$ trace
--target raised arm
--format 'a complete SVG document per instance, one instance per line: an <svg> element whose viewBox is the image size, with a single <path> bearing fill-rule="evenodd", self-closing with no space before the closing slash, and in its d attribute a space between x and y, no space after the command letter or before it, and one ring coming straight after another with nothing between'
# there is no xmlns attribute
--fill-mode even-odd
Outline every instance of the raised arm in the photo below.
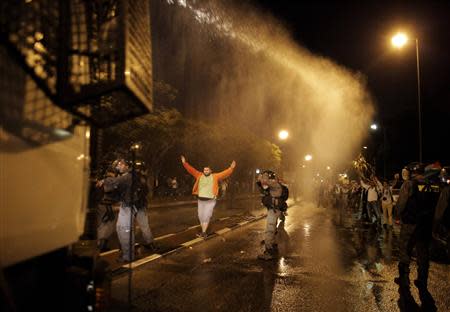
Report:
<svg viewBox="0 0 450 312"><path fill-rule="evenodd" d="M230 167L226 169L221 172L215 174L218 179L219 180L220 180L224 179L228 177L233 173L234 169L236 166L236 161L235 163L234 159L230 165Z"/></svg>
<svg viewBox="0 0 450 312"><path fill-rule="evenodd" d="M366 184L363 180L362 178L360 181L361 186L365 189L368 190L370 187L370 185Z"/></svg>
<svg viewBox="0 0 450 312"><path fill-rule="evenodd" d="M187 172L196 178L198 178L202 173L190 165L186 160L184 156L181 156L181 159L183 167L185 168Z"/></svg>

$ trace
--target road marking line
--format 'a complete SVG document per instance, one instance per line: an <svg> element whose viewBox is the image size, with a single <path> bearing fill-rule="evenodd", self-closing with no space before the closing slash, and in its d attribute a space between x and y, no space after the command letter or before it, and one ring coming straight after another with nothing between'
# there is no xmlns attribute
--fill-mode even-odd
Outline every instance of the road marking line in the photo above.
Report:
<svg viewBox="0 0 450 312"><path fill-rule="evenodd" d="M159 240L167 238L173 236L175 236L175 234L173 233L165 235L155 238L155 240Z"/></svg>
<svg viewBox="0 0 450 312"><path fill-rule="evenodd" d="M133 269L151 261L155 260L162 257L162 255L160 254L153 254L149 256L132 262L131 264L131 268ZM125 264L121 267L126 269L130 268L130 264Z"/></svg>
<svg viewBox="0 0 450 312"><path fill-rule="evenodd" d="M204 239L202 238L198 238L191 240L180 245L187 247L188 247L199 242L204 241Z"/></svg>
<svg viewBox="0 0 450 312"><path fill-rule="evenodd" d="M153 254L144 258L131 262L131 269L134 269L144 264L179 251L185 248L205 240L202 238L197 238L192 240L191 240L180 245L180 247L174 249L166 252L162 254ZM249 221L244 221L237 224L232 228L227 227L222 229L215 232L215 234L220 235L228 232L232 230L240 225L244 225L261 219L266 216L264 215ZM100 254L105 255L120 251L116 249ZM156 238L155 240L176 235L177 234L169 234ZM130 264L124 264L120 267L123 269L130 269Z"/></svg>
<svg viewBox="0 0 450 312"><path fill-rule="evenodd" d="M120 251L118 250L120 249L114 249L112 250L101 253L100 252L100 256L106 256L110 254L112 254Z"/></svg>
<svg viewBox="0 0 450 312"><path fill-rule="evenodd" d="M117 253L121 250L119 249L112 249L112 250L101 253L100 252L100 256L105 256L110 254ZM137 243L135 243L135 247L139 246L139 244Z"/></svg>
<svg viewBox="0 0 450 312"><path fill-rule="evenodd" d="M224 228L215 232L216 234L221 235L230 231L231 231L231 229L227 227L225 228Z"/></svg>
<svg viewBox="0 0 450 312"><path fill-rule="evenodd" d="M166 256L171 254L185 249L185 247L181 245L179 245L179 247L173 249L168 251L163 254L162 255L162 256Z"/></svg>

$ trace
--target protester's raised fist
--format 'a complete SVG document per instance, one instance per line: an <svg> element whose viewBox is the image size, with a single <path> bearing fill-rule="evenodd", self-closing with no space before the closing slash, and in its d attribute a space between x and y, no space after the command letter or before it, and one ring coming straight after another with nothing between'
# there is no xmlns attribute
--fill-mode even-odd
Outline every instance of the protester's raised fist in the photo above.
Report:
<svg viewBox="0 0 450 312"><path fill-rule="evenodd" d="M182 155L181 158L182 163L185 163L186 161L185 157Z"/></svg>

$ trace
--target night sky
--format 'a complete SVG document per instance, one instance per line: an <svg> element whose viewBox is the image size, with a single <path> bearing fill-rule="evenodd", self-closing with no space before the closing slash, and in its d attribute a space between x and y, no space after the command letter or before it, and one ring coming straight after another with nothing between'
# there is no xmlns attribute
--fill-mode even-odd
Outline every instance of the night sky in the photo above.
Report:
<svg viewBox="0 0 450 312"><path fill-rule="evenodd" d="M418 120L416 55L414 40L415 35L419 41L423 137L423 155L424 163L439 160L444 164L450 165L450 59L450 1L378 1L374 2L322 1L255 0L256 4L264 11L272 14L288 28L297 42L314 53L331 59L335 62L357 72L361 72L366 77L369 90L373 97L377 108L376 122L386 127L388 164L394 170L406 162L418 160L418 152L414 155L404 152L412 146L418 151ZM401 29L411 34L409 43L401 50L395 50L390 44L390 39L393 33ZM373 135L367 143L376 146L382 135Z"/></svg>

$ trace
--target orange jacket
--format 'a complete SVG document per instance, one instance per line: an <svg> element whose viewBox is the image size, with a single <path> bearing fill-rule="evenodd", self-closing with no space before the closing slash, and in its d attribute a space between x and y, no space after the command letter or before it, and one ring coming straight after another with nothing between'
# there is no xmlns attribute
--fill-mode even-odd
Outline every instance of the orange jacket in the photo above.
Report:
<svg viewBox="0 0 450 312"><path fill-rule="evenodd" d="M219 187L218 188L219 181L224 179L230 176L232 173L234 169L230 167L218 173L212 173L213 177L213 193L216 197L218 195ZM184 167L196 180L193 187L192 194L194 195L198 195L198 188L200 177L204 174L192 167L189 163L186 162L182 164Z"/></svg>

